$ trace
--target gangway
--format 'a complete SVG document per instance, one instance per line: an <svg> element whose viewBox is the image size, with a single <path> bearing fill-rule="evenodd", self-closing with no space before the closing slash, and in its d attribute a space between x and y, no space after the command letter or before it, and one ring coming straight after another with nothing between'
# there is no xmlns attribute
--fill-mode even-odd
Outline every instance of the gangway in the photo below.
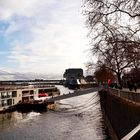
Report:
<svg viewBox="0 0 140 140"><path fill-rule="evenodd" d="M99 87L92 87L94 88L83 89L75 90L75 91L70 93L70 92L67 94L60 95L55 97L53 97L47 100L47 102L52 102L65 99L74 97L83 95L91 93L96 92L102 89Z"/></svg>

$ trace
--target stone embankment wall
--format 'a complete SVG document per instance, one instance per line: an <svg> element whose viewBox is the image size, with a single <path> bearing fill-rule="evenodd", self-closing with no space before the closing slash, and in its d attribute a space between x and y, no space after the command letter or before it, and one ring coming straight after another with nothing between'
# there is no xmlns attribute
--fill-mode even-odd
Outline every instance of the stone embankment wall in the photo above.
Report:
<svg viewBox="0 0 140 140"><path fill-rule="evenodd" d="M100 98L101 106L103 113L103 117L104 115L105 122L109 128L110 133L112 136L110 137L114 137L113 139L117 139L118 138L120 140L122 138L126 135L137 126L140 122L140 105L136 104L133 103L128 101L109 93L109 91L108 91L103 90L99 92ZM117 138L115 138L114 132L116 133ZM112 134L112 130L113 128L113 132Z"/></svg>

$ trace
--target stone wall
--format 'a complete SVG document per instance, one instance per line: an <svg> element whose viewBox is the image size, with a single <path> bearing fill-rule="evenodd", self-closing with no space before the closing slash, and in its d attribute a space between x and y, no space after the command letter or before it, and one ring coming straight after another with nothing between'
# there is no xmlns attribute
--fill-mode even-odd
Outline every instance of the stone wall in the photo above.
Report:
<svg viewBox="0 0 140 140"><path fill-rule="evenodd" d="M103 90L99 92L101 105L102 110L104 113L104 117L107 117L112 127L118 138L119 139L120 139L126 135L137 126L140 122L140 105L136 104L131 103L133 102L128 102L128 101L114 95L109 93L108 91Z"/></svg>

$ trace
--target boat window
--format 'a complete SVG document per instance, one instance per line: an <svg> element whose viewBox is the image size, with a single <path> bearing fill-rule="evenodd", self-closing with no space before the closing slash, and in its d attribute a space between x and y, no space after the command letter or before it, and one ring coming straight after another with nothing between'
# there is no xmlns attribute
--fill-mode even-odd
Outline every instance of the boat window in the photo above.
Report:
<svg viewBox="0 0 140 140"><path fill-rule="evenodd" d="M47 95L51 96L54 94L50 93Z"/></svg>
<svg viewBox="0 0 140 140"><path fill-rule="evenodd" d="M14 103L14 98L13 100L13 105Z"/></svg>
<svg viewBox="0 0 140 140"><path fill-rule="evenodd" d="M2 108L4 105L4 100L2 100L1 102Z"/></svg>
<svg viewBox="0 0 140 140"><path fill-rule="evenodd" d="M30 93L31 95L35 93L34 92L33 90L30 90Z"/></svg>
<svg viewBox="0 0 140 140"><path fill-rule="evenodd" d="M7 101L7 105L12 105L12 99L8 99Z"/></svg>
<svg viewBox="0 0 140 140"><path fill-rule="evenodd" d="M7 97L10 98L12 97L12 92L7 92Z"/></svg>
<svg viewBox="0 0 140 140"><path fill-rule="evenodd" d="M6 106L7 104L7 100L3 100L1 101L2 103L2 107Z"/></svg>
<svg viewBox="0 0 140 140"><path fill-rule="evenodd" d="M2 92L2 94L1 92L2 98L7 98L7 93L6 92Z"/></svg>
<svg viewBox="0 0 140 140"><path fill-rule="evenodd" d="M17 91L12 91L12 97L17 97Z"/></svg>
<svg viewBox="0 0 140 140"><path fill-rule="evenodd" d="M24 94L25 93L29 93L29 90L26 90L21 92Z"/></svg>

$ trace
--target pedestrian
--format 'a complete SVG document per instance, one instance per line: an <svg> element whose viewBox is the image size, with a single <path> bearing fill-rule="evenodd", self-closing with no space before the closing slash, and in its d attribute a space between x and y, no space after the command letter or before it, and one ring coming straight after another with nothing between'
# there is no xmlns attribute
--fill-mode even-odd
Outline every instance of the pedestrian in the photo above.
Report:
<svg viewBox="0 0 140 140"><path fill-rule="evenodd" d="M130 91L134 90L133 89L133 83L132 82L128 83L129 92Z"/></svg>
<svg viewBox="0 0 140 140"><path fill-rule="evenodd" d="M118 88L118 84L116 82L115 84L115 88L117 89Z"/></svg>
<svg viewBox="0 0 140 140"><path fill-rule="evenodd" d="M135 93L137 90L137 85L138 84L134 83L134 87Z"/></svg>

